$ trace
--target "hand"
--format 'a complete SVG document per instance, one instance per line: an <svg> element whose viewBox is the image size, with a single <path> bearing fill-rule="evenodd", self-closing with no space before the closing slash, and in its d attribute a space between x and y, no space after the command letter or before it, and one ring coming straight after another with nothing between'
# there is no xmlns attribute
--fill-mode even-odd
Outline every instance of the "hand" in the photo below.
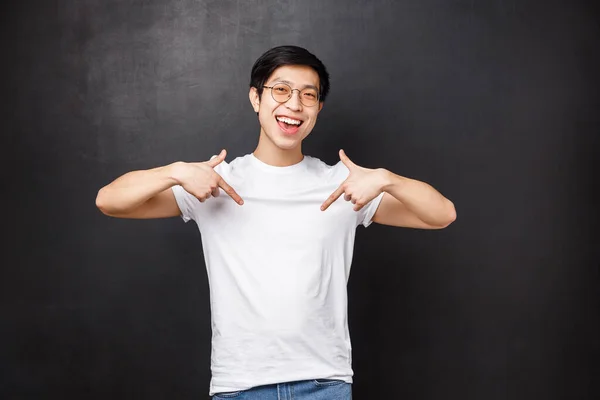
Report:
<svg viewBox="0 0 600 400"><path fill-rule="evenodd" d="M355 164L348 158L343 150L340 150L339 155L341 160L344 164L349 169L350 173L346 180L328 198L321 206L321 210L324 211L343 194L346 201L351 201L354 205L354 211L358 211L381 193L386 182L386 170L382 169L370 169L361 167Z"/></svg>
<svg viewBox="0 0 600 400"><path fill-rule="evenodd" d="M176 174L179 183L185 190L196 197L201 203L212 196L215 197L219 196L219 188L222 188L238 205L243 205L243 201L233 188L213 169L222 162L226 156L226 150L222 150L219 155L206 162L190 163L182 163L178 165Z"/></svg>

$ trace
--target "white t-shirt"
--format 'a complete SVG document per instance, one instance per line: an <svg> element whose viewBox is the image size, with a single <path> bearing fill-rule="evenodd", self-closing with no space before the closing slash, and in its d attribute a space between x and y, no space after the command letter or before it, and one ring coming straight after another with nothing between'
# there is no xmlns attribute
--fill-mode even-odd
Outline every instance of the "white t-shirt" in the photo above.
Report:
<svg viewBox="0 0 600 400"><path fill-rule="evenodd" d="M319 207L348 176L349 170L341 161L332 167L315 158L307 156L299 163L286 167L269 166L249 153L230 162L223 162L214 169L244 199L244 205L238 205L224 191L202 203L180 186L174 186L173 191L184 221L195 220L200 230L210 288L212 343L210 394L248 389L255 386L309 379L339 379L352 383L351 346L347 318L347 286L352 258L356 227L361 224L368 227L384 193L357 212L353 211L353 204L344 200L343 195L324 212Z"/></svg>

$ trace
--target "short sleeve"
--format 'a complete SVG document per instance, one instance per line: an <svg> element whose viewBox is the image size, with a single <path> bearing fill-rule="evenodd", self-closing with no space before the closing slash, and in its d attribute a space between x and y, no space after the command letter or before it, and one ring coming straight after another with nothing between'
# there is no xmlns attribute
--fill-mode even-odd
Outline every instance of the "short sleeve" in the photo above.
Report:
<svg viewBox="0 0 600 400"><path fill-rule="evenodd" d="M172 188L176 201L181 212L181 216L184 221L187 222L190 220L195 220L195 213L194 211L199 204L199 200L188 192L180 185L176 185L172 187Z"/></svg>
<svg viewBox="0 0 600 400"><path fill-rule="evenodd" d="M365 227L367 227L372 223L372 219L380 204L385 192L383 192L379 195L373 199L358 212L359 213L358 222L357 226L361 224Z"/></svg>
<svg viewBox="0 0 600 400"><path fill-rule="evenodd" d="M191 220L198 222L198 216L202 208L202 203L193 195L188 192L180 185L174 185L172 188L177 204L181 212L181 216L185 223ZM220 175L223 176L229 169L229 164L225 161L222 162L213 169ZM210 160L214 159L218 155L213 155Z"/></svg>

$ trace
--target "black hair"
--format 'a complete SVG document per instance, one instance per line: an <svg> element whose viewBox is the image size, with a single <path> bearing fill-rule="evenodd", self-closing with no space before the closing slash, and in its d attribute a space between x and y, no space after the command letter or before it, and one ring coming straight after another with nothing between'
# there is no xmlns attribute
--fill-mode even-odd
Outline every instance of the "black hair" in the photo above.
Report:
<svg viewBox="0 0 600 400"><path fill-rule="evenodd" d="M250 87L256 88L260 97L263 91L263 86L267 81L273 72L279 67L287 65L299 65L311 67L316 71L319 77L319 101L324 102L329 91L329 75L324 64L314 55L307 50L301 47L288 45L275 47L270 49L257 59L252 68L251 74Z"/></svg>

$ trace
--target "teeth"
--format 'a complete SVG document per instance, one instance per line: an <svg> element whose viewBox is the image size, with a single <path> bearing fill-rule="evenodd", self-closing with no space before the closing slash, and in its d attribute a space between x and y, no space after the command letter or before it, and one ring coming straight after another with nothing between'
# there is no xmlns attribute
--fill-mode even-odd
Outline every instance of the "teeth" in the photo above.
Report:
<svg viewBox="0 0 600 400"><path fill-rule="evenodd" d="M285 117L277 117L277 120L283 122L288 123L286 124L300 125L301 121L292 119Z"/></svg>

